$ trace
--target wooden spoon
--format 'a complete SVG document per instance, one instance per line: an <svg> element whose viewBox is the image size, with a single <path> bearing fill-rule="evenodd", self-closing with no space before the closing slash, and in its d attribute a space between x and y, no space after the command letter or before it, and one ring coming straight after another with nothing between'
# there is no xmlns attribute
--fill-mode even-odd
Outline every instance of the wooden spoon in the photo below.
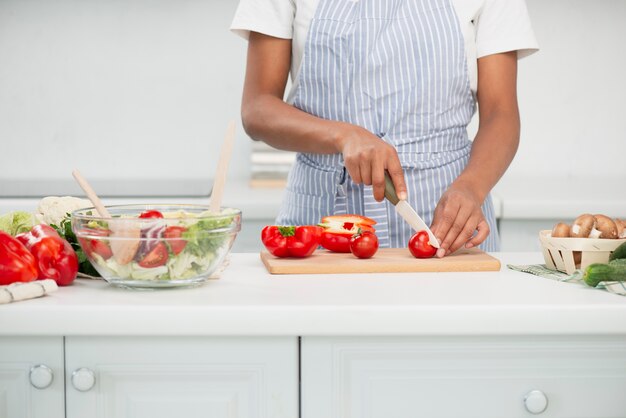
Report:
<svg viewBox="0 0 626 418"><path fill-rule="evenodd" d="M133 227L122 222L115 222L112 220L108 222L112 238L123 238L110 240L110 244L114 259L121 265L125 265L131 262L135 255L140 245L141 231L139 227ZM111 219L112 217L91 186L78 170L74 170L72 174L101 217Z"/></svg>
<svg viewBox="0 0 626 418"><path fill-rule="evenodd" d="M235 121L231 121L228 126L224 140L221 149L215 176L215 178L211 194L210 207L209 205L210 211L216 214L220 212L222 197L223 197L224 189L228 167L232 151L235 134Z"/></svg>
<svg viewBox="0 0 626 418"><path fill-rule="evenodd" d="M75 169L72 172L72 174L75 179L88 198L92 203L101 217L106 218L111 218L110 214L86 179L83 177L79 171Z"/></svg>

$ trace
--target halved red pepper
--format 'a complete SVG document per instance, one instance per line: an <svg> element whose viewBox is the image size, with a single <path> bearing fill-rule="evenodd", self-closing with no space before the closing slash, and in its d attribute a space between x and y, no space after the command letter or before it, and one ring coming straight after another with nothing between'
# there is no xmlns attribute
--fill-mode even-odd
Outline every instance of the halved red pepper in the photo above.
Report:
<svg viewBox="0 0 626 418"><path fill-rule="evenodd" d="M35 263L35 258L21 242L4 232L0 231L0 285L7 285L16 282L27 282L35 280L38 276L38 272Z"/></svg>
<svg viewBox="0 0 626 418"><path fill-rule="evenodd" d="M58 285L62 286L71 284L75 278L78 271L78 261L77 256L69 243L65 240L51 227L47 225L36 225L27 233L20 234L16 237L31 253L34 257L38 272L38 279L54 279Z"/></svg>
<svg viewBox="0 0 626 418"><path fill-rule="evenodd" d="M375 232L374 226L377 222L372 219L361 215L348 214L346 215L335 215L323 217L320 224L324 229L320 243L321 246L333 252L350 253L350 241L351 237L361 231Z"/></svg>
<svg viewBox="0 0 626 418"><path fill-rule="evenodd" d="M262 242L270 253L275 256L280 258L291 257L301 258L310 256L319 245L323 229L318 226L280 226L270 225L263 228L261 235Z"/></svg>

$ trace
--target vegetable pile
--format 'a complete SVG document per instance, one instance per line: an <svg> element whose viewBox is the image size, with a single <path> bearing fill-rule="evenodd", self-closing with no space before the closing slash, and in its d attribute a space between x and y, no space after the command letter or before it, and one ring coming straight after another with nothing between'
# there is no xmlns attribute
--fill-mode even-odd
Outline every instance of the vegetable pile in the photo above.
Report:
<svg viewBox="0 0 626 418"><path fill-rule="evenodd" d="M576 218L571 225L561 222L557 223L553 228L551 236L555 238L594 238L611 239L626 238L626 221L618 218L612 218L608 216L600 214L593 215L589 214L582 214Z"/></svg>
<svg viewBox="0 0 626 418"><path fill-rule="evenodd" d="M17 282L26 282L38 279L53 279L61 286L69 285L73 282L77 274L79 266L79 259L71 244L51 226L41 222L37 216L26 212L18 211L0 216L0 285L5 285ZM54 201L51 197L46 199L48 204ZM77 204L73 200L71 204ZM53 219L49 217L44 219Z"/></svg>
<svg viewBox="0 0 626 418"><path fill-rule="evenodd" d="M349 214L345 215L335 215L323 217L318 225L288 226L267 225L261 230L261 240L268 252L276 257L283 258L289 257L298 258L309 257L320 246L331 252L340 253L351 253L358 258L365 259L373 257L379 248L379 243L375 231L376 222L372 219L361 215ZM409 251L415 258L432 258L438 250L430 245L427 231L419 231L412 236L408 244Z"/></svg>
<svg viewBox="0 0 626 418"><path fill-rule="evenodd" d="M233 237L231 227L236 213L223 212L221 217L202 219L207 213L196 214L181 212L162 213L156 210L141 212L138 217L124 216L105 222L101 220L75 219L74 227L78 241L86 256L97 270L106 278L134 280L179 280L202 276L208 272L218 258L229 250ZM138 222L131 221L138 218Z"/></svg>

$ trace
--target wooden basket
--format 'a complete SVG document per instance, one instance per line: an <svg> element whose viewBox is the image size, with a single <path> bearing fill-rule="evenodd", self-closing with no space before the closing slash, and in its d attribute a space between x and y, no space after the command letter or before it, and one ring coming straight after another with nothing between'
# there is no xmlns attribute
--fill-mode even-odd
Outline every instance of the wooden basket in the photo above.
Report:
<svg viewBox="0 0 626 418"><path fill-rule="evenodd" d="M542 230L539 234L546 266L550 269L572 274L577 268L584 269L590 264L595 263L607 263L610 255L617 247L626 241L626 239L603 239L581 238L551 238L551 230ZM574 252L580 252L581 256L580 265L576 265L574 257Z"/></svg>

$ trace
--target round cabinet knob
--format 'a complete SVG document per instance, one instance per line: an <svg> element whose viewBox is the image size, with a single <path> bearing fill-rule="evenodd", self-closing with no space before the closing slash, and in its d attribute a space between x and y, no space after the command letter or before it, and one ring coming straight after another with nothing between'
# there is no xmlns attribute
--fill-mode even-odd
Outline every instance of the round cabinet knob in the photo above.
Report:
<svg viewBox="0 0 626 418"><path fill-rule="evenodd" d="M91 370L87 368L79 368L72 373L71 380L72 384L76 390L84 392L88 391L94 387L95 383L95 373Z"/></svg>
<svg viewBox="0 0 626 418"><path fill-rule="evenodd" d="M526 395L524 399L524 403L526 410L532 414L540 414L544 412L547 408L548 404L548 399L542 391L538 390L532 390Z"/></svg>
<svg viewBox="0 0 626 418"><path fill-rule="evenodd" d="M44 389L50 386L52 383L54 375L52 370L45 365L41 364L33 366L30 370L29 377L32 386L38 389Z"/></svg>

